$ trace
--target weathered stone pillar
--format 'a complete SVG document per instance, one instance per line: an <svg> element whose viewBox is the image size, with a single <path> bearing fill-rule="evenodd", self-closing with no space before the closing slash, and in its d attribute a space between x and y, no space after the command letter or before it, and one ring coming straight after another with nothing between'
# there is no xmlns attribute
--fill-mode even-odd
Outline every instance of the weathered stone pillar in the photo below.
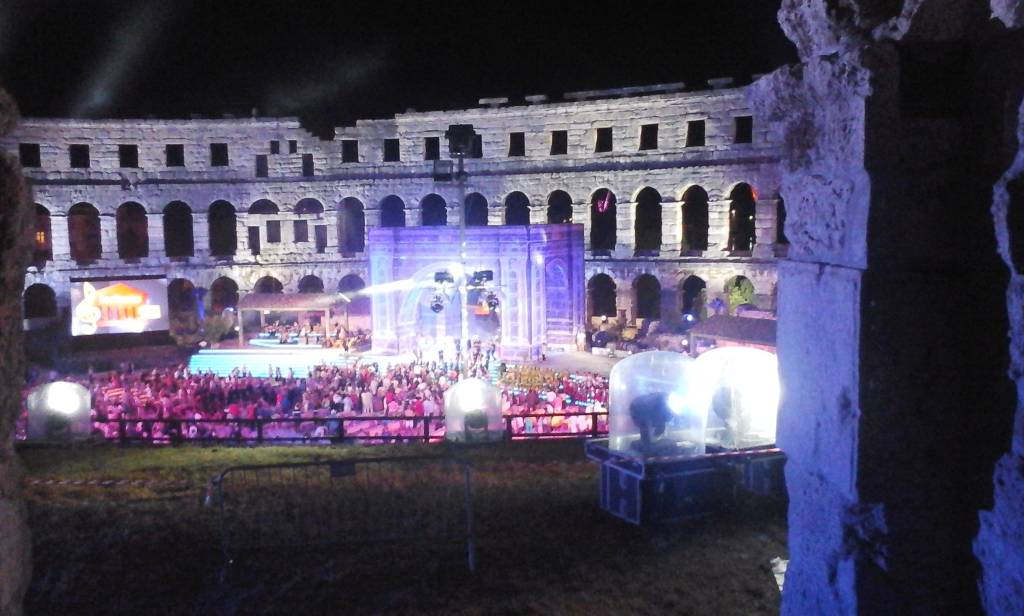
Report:
<svg viewBox="0 0 1024 616"><path fill-rule="evenodd" d="M675 201L663 201L661 204L662 214L662 232L660 252L661 256L678 256L681 249L683 228L682 203Z"/></svg>
<svg viewBox="0 0 1024 616"><path fill-rule="evenodd" d="M773 254L773 247L775 239L777 199L758 199L756 203L755 216L755 244L752 251L752 256L756 258L771 258Z"/></svg>
<svg viewBox="0 0 1024 616"><path fill-rule="evenodd" d="M577 202L572 204L573 214L572 222L584 225L584 250L588 252L591 250L590 237L591 229L590 202Z"/></svg>
<svg viewBox="0 0 1024 616"><path fill-rule="evenodd" d="M71 261L70 250L70 240L68 224L68 218L66 215L56 216L51 211L51 243L54 263L67 263Z"/></svg>
<svg viewBox="0 0 1024 616"><path fill-rule="evenodd" d="M0 615L22 614L22 600L30 578L31 557L26 508L21 498L23 471L15 451L13 433L15 421L21 409L21 389L24 383L24 365L21 302L25 271L31 251L34 208L20 168L14 156L0 150L0 268L0 347L0 487ZM8 134L14 127L18 116L15 104L4 91L0 89L0 136Z"/></svg>
<svg viewBox="0 0 1024 616"><path fill-rule="evenodd" d="M148 253L150 257L162 258L166 256L165 237L164 220L161 212L157 211L153 212L148 212L146 218L147 222L148 242Z"/></svg>
<svg viewBox="0 0 1024 616"><path fill-rule="evenodd" d="M100 210L98 218L100 229L101 259L106 260L115 260L119 259L117 239L117 223L116 214L108 213Z"/></svg>
<svg viewBox="0 0 1024 616"><path fill-rule="evenodd" d="M629 258L635 255L635 220L637 203L625 201L620 201L616 203L616 246L613 253L616 258Z"/></svg>
<svg viewBox="0 0 1024 616"><path fill-rule="evenodd" d="M705 257L720 257L727 254L729 231L729 212L731 204L730 200L718 200L716 201L709 201L708 206L709 210L708 249L703 253Z"/></svg>
<svg viewBox="0 0 1024 616"><path fill-rule="evenodd" d="M547 206L531 203L529 211L529 220L531 225L546 224L547 222Z"/></svg>
<svg viewBox="0 0 1024 616"><path fill-rule="evenodd" d="M993 535L977 538L985 597L978 594L980 565L971 552L980 510L992 504L991 478L996 461L1010 442L1014 392L1007 378L1005 272L993 250L995 234L988 214L1005 132L1006 102L1020 102L1022 39L993 29L984 2L917 0L891 3L850 0L840 10L827 0L784 0L779 23L798 49L801 64L777 70L751 87L755 116L784 124L783 190L788 208L789 260L780 264L778 350L783 388L777 440L787 454L790 561L783 599L783 614L925 614L1022 613L1021 490L1007 492L1013 503L1001 509L998 498L1008 475L1021 487L1021 463L1014 455L991 516ZM956 302L923 300L944 291L956 294ZM1015 322L1020 323L1021 306L1011 302Z"/></svg>

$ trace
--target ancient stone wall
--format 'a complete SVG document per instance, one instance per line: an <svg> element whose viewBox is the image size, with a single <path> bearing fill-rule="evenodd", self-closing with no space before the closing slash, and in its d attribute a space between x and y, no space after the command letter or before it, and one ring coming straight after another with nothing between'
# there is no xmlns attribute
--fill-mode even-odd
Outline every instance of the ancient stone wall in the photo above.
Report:
<svg viewBox="0 0 1024 616"><path fill-rule="evenodd" d="M486 201L488 224L504 224L506 201L525 196L531 225L547 222L549 202L557 191L568 193L574 221L584 224L587 247L587 279L599 272L613 273L626 318L633 318L633 281L644 272L658 277L669 313L679 284L690 274L706 280L711 295L723 295L726 280L740 274L754 282L759 304L771 309L774 295L777 214L779 206L778 135L776 125L754 118L749 143L736 143L736 118L751 115L741 87L716 90L633 95L572 101L433 112L408 112L389 119L361 121L338 130L334 141L318 141L291 119L156 120L26 120L16 134L0 142L15 152L21 144L39 144L39 166L28 169L37 202L50 213L53 260L30 268L25 285L42 284L54 289L60 304L66 304L70 277L161 273L206 287L221 276L232 278L244 293L265 275L277 278L291 292L305 276L317 276L329 290L350 273L368 281L365 254L345 248L346 200L357 200L367 229L381 224L381 203L391 195L402 199L407 226L423 224L422 203L436 195L444 202L447 225L460 224L459 188L454 182L435 180L434 160L426 160L426 138L438 138L441 160L450 160L443 134L450 124L472 123L481 136L482 157L467 159L466 194ZM71 260L68 212L77 203L87 203L98 209L102 256L85 264ZM728 251L732 189L745 182L756 194L753 251ZM117 209L128 202L139 203L146 212L148 255L126 261L118 256ZM705 251L683 251L683 196L694 185L708 194L708 245ZM167 257L163 210L173 201L181 201L191 210L194 256ZM223 199L235 209L237 248L233 257L211 256L208 218L211 205ZM592 203L606 188L615 198L615 249L597 254L590 250ZM660 246L637 255L638 195L648 187L660 196ZM89 145L90 168L70 167L70 145ZM118 145L137 145L139 168L121 168ZM640 149L641 126L658 124L656 148ZM228 166L211 166L211 143L227 144ZM167 145L183 144L184 167L168 167ZM597 129L612 128L611 151L596 152ZM384 162L383 140L398 139L400 160ZM566 154L551 154L552 131L566 131ZM524 133L523 156L509 156L509 134ZM279 209L276 214L248 213L251 205L267 198ZM698 145L688 134L694 122L704 121L706 139ZM356 162L344 162L343 150L347 141L358 142ZM303 199L315 200L318 212L300 214L295 207ZM266 177L257 177L256 157L266 157ZM268 223L280 226L280 241L272 242ZM303 169L302 155L313 156L313 169ZM296 241L297 227L305 227L308 241ZM250 232L257 234L259 255L250 243ZM323 242L316 242L316 227L322 227Z"/></svg>

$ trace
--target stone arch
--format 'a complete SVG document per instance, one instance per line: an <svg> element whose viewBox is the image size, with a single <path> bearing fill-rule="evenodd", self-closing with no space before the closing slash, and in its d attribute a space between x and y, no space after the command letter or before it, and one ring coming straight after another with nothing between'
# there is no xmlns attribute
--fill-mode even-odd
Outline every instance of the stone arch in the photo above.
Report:
<svg viewBox="0 0 1024 616"><path fill-rule="evenodd" d="M406 218L405 203L401 198L396 195L389 195L380 202L380 227L406 227Z"/></svg>
<svg viewBox="0 0 1024 616"><path fill-rule="evenodd" d="M169 313L185 313L195 311L197 307L195 288L194 284L190 280L183 278L175 278L169 282L167 287L168 305L168 309Z"/></svg>
<svg viewBox="0 0 1024 616"><path fill-rule="evenodd" d="M593 317L599 317L603 316L613 318L617 313L616 296L617 286L609 274L599 273L591 277L587 284L588 312L588 320Z"/></svg>
<svg viewBox="0 0 1024 616"><path fill-rule="evenodd" d="M637 255L657 255L660 250L662 235L662 219L661 196L655 188L645 187L639 191L634 200L635 204L635 220L634 224L635 242L635 251Z"/></svg>
<svg viewBox="0 0 1024 616"><path fill-rule="evenodd" d="M745 183L739 183L729 193L730 204L729 217L729 230L728 251L747 252L752 250L756 240L755 232L756 196L752 187Z"/></svg>
<svg viewBox="0 0 1024 616"><path fill-rule="evenodd" d="M447 226L447 204L442 196L432 193L422 199L420 203L422 226Z"/></svg>
<svg viewBox="0 0 1024 616"><path fill-rule="evenodd" d="M58 314L56 295L53 289L47 285L39 283L35 283L26 288L23 294L23 319L50 318L56 318Z"/></svg>
<svg viewBox="0 0 1024 616"><path fill-rule="evenodd" d="M211 310L218 313L222 312L225 308L236 308L239 300L239 286L234 280L226 276L222 276L213 281L210 287L210 302Z"/></svg>
<svg viewBox="0 0 1024 616"><path fill-rule="evenodd" d="M284 285L275 277L267 275L257 280L253 287L253 292L260 293L284 293Z"/></svg>
<svg viewBox="0 0 1024 616"><path fill-rule="evenodd" d="M345 294L350 300L348 307L349 315L368 316L371 314L371 305L369 296L358 294L359 291L365 288L365 283L361 277L355 274L348 274L339 281L337 289L339 293Z"/></svg>
<svg viewBox="0 0 1024 616"><path fill-rule="evenodd" d="M275 215L279 214L279 207L273 201L264 198L253 202L248 209L247 213L250 215Z"/></svg>
<svg viewBox="0 0 1024 616"><path fill-rule="evenodd" d="M363 203L355 197L345 197L338 208L338 235L339 251L343 253L356 253L365 251L365 216Z"/></svg>
<svg viewBox="0 0 1024 616"><path fill-rule="evenodd" d="M297 202L294 208L294 214L301 216L312 215L310 216L322 215L324 212L324 206L320 201L314 198L303 198Z"/></svg>
<svg viewBox="0 0 1024 616"><path fill-rule="evenodd" d="M116 228L118 252L119 257L123 259L140 259L148 256L149 243L148 236L148 225L146 212L142 205L136 202L127 202L119 206L116 213Z"/></svg>
<svg viewBox="0 0 1024 616"><path fill-rule="evenodd" d="M465 202L464 211L466 226L488 226L488 200L480 193L475 192L467 195Z"/></svg>
<svg viewBox="0 0 1024 616"><path fill-rule="evenodd" d="M324 285L322 280L318 276L310 274L302 277L298 282L297 291L300 293L322 293L324 290Z"/></svg>
<svg viewBox="0 0 1024 616"><path fill-rule="evenodd" d="M68 224L71 258L80 263L86 263L102 258L102 249L99 211L92 205L84 202L76 204L70 208L68 215Z"/></svg>
<svg viewBox="0 0 1024 616"><path fill-rule="evenodd" d="M633 282L635 317L654 320L661 319L661 284L655 276L647 272L636 277Z"/></svg>
<svg viewBox="0 0 1024 616"><path fill-rule="evenodd" d="M211 204L207 214L208 223L210 255L223 257L235 255L237 248L237 217L235 208L230 202L219 200Z"/></svg>
<svg viewBox="0 0 1024 616"><path fill-rule="evenodd" d="M704 251L708 249L709 211L709 196L706 190L698 185L692 185L684 192L682 198L683 230L683 241L681 249L684 253L690 251Z"/></svg>
<svg viewBox="0 0 1024 616"><path fill-rule="evenodd" d="M53 260L52 245L52 233L50 212L47 208L37 203L35 206L35 222L33 242L33 263L38 266Z"/></svg>
<svg viewBox="0 0 1024 616"><path fill-rule="evenodd" d="M724 286L724 292L725 292L730 314L733 314L738 306L746 304L753 304L755 297L755 287L750 279L742 275L736 275L727 280Z"/></svg>
<svg viewBox="0 0 1024 616"><path fill-rule="evenodd" d="M530 221L530 199L522 192L518 191L514 191L507 196L504 201L504 225L529 225Z"/></svg>
<svg viewBox="0 0 1024 616"><path fill-rule="evenodd" d="M191 208L185 203L181 201L173 201L166 206L163 211L163 217L165 252L167 257L188 257L194 255L193 216Z"/></svg>
<svg viewBox="0 0 1024 616"><path fill-rule="evenodd" d="M602 188L595 191L591 196L591 222L590 241L592 251L607 253L614 250L617 242L616 197L610 189Z"/></svg>
<svg viewBox="0 0 1024 616"><path fill-rule="evenodd" d="M682 280L679 286L679 292L681 311L685 314L690 314L700 319L706 318L707 282L697 275L691 275Z"/></svg>
<svg viewBox="0 0 1024 616"><path fill-rule="evenodd" d="M547 197L547 220L548 224L562 224L571 223L573 214L572 198L566 191L560 190L555 190Z"/></svg>

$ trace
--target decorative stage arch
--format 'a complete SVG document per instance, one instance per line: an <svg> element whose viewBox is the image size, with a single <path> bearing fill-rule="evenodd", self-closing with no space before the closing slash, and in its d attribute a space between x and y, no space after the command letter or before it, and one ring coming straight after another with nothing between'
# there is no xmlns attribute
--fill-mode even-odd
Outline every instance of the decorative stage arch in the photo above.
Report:
<svg viewBox="0 0 1024 616"><path fill-rule="evenodd" d="M493 272L493 279L487 287L498 297L497 323L491 323L499 334L500 356L504 359L529 359L539 356L543 345L569 347L575 344L575 335L584 325L584 238L582 225L560 224L555 225L469 227L465 229L466 254L464 274L486 270ZM370 228L368 241L370 282L369 290L373 298L373 351L380 353L408 353L413 351L423 337L457 339L461 338L461 294L456 287L449 290L450 300L439 313L429 307L436 291L435 273L447 271L452 274L457 287L464 281L458 256L459 229L454 227L378 228ZM478 320L471 322L470 335L488 331ZM472 290L468 294L471 300L478 299ZM468 312L472 313L478 304L472 303Z"/></svg>

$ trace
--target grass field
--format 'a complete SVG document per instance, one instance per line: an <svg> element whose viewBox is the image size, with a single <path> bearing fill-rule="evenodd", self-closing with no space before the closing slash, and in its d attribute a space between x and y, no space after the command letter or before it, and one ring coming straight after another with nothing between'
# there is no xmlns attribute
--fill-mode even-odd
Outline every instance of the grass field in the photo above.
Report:
<svg viewBox="0 0 1024 616"><path fill-rule="evenodd" d="M437 454L445 446L208 448L121 449L107 446L72 449L23 448L34 549L34 574L26 605L29 614L153 614L176 613L229 614L277 613L296 614L407 613L458 614L775 614L780 598L768 563L774 556L786 557L784 504L745 496L718 514L694 521L656 528L635 528L600 511L597 504L597 467L584 460L580 441L510 443L468 451L473 468L479 566L476 575L468 574L461 546L353 546L322 550L277 550L260 553L237 566L222 584L219 525L215 510L202 504L209 478L227 466L395 455ZM45 482L56 480L131 480L108 486Z"/></svg>

